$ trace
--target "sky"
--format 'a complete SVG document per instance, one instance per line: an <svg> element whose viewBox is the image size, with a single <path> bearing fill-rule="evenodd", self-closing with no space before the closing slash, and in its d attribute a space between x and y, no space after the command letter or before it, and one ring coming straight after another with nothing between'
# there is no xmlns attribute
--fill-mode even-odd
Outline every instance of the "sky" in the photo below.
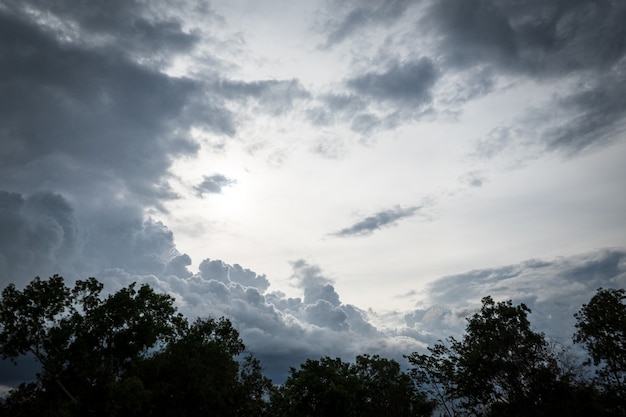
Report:
<svg viewBox="0 0 626 417"><path fill-rule="evenodd" d="M22 287L36 276L63 275L68 282L94 275L112 292L136 280L175 296L178 309L189 316L228 316L272 379L279 380L307 358L372 353L396 359L463 330L465 317L478 309L482 296L528 304L534 325L564 344L571 340L575 312L600 288L625 288L626 280L626 2L606 0L267 1L2 0L0 10L0 284ZM0 387L14 386L25 373L3 362Z"/></svg>

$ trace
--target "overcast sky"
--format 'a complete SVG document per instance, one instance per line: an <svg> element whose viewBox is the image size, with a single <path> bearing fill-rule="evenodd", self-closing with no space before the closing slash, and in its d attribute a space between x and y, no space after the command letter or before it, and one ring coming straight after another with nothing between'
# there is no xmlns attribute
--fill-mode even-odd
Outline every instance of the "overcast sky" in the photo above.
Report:
<svg viewBox="0 0 626 417"><path fill-rule="evenodd" d="M273 1L3 0L0 9L0 283L23 286L35 276L62 274L70 281L96 275L111 292L133 281L146 282L174 296L185 314L231 317L249 349L260 357L269 374L278 377L307 358L374 353L398 358L463 329L463 317L474 310L485 295L529 304L535 325L565 341L571 336L572 315L600 287L626 287L626 2L609 0Z"/></svg>

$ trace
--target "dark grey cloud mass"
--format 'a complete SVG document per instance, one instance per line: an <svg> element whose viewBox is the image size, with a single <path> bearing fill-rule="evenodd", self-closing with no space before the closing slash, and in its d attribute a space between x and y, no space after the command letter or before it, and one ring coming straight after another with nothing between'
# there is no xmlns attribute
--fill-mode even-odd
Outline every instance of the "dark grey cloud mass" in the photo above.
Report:
<svg viewBox="0 0 626 417"><path fill-rule="evenodd" d="M174 156L195 153L199 146L185 135L190 108L197 99L198 83L189 79L172 78L146 66L139 65L123 55L96 48L85 48L80 44L62 41L58 36L20 15L12 15L0 9L0 95L6 98L0 105L0 139L5 145L0 153L0 171L4 179L2 186L31 192L34 184L55 189L79 187L88 182L91 187L97 182L114 184L122 194L127 191L155 205L160 198L173 197L166 180L166 173Z"/></svg>
<svg viewBox="0 0 626 417"><path fill-rule="evenodd" d="M513 2L505 0L444 0L427 3L421 15L407 13L411 2L386 2L386 6L357 2L328 6L340 17L329 18L326 26L327 46L350 41L359 42L359 31L383 23L391 25L405 23L407 18L414 18L413 27L402 36L391 34L381 49L371 60L373 65L387 69L377 72L359 69L345 82L347 90L368 102L367 106L351 112L347 118L355 132L367 135L378 129L394 129L401 122L416 120L416 111L407 111L407 106L433 106L429 114L445 115L458 113L463 104L491 93L502 84L513 85L526 82L550 86L560 83L562 90L556 91L553 99L540 108L530 109L526 115L510 122L508 129L533 128L525 130L522 143L513 141L517 145L558 152L569 157L598 146L605 146L622 137L626 115L626 83L626 3L607 0L590 2L585 0L528 0ZM386 115L373 124L373 118L364 124L365 119L380 102L387 103ZM318 109L310 117L317 124L331 124L337 117ZM414 58L416 38L430 45L429 53L419 59ZM400 61L393 53L393 46L410 51Z"/></svg>
<svg viewBox="0 0 626 417"><path fill-rule="evenodd" d="M605 145L620 137L626 116L626 103L622 100L626 92L624 65L626 61L626 3L610 1L524 1L518 2L477 0L473 1L446 0L433 3L422 22L429 28L429 32L441 37L438 50L450 70L465 72L469 69L488 66L492 70L484 75L488 77L516 77L520 80L533 80L539 83L550 83L568 77L576 82L568 87L568 91L562 91L547 105L550 109L539 109L543 117L528 118L522 121L535 126L534 130L525 133L548 150L562 151L566 156L575 155L588 148ZM554 114L555 109L565 114L560 120L547 120L544 114Z"/></svg>
<svg viewBox="0 0 626 417"><path fill-rule="evenodd" d="M356 92L374 99L396 102L405 105L418 106L427 103L431 100L431 89L437 79L437 72L433 62L428 58L422 58L415 61L394 64L383 72L377 72L362 74L348 81L347 85Z"/></svg>
<svg viewBox="0 0 626 417"><path fill-rule="evenodd" d="M416 206L412 207L404 208L398 206L394 208L381 211L373 215L368 216L349 227L340 230L332 234L332 235L340 237L361 236L369 235L374 232L384 227L391 226L401 219L413 216L417 213L420 208Z"/></svg>

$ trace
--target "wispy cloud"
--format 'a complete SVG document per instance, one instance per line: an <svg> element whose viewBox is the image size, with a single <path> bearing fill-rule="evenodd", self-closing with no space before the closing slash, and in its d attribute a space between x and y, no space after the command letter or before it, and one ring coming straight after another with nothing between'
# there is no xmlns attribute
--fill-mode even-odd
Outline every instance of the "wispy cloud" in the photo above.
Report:
<svg viewBox="0 0 626 417"><path fill-rule="evenodd" d="M338 232L332 233L333 236L344 237L369 235L382 228L391 226L400 220L404 218L410 217L416 214L420 208L419 206L415 206L407 208L397 207L381 211L365 218L357 222L351 226L340 230Z"/></svg>

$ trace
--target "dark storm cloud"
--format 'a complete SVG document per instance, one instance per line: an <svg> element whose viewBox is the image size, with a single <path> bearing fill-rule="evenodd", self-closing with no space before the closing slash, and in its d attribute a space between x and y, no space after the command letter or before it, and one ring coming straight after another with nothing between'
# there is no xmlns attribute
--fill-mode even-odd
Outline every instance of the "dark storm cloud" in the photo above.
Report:
<svg viewBox="0 0 626 417"><path fill-rule="evenodd" d="M216 193L218 194L222 192L222 188L236 183L236 181L228 178L221 174L216 174L209 176L204 176L202 182L198 185L194 187L198 195L198 196L202 197L206 193Z"/></svg>
<svg viewBox="0 0 626 417"><path fill-rule="evenodd" d="M162 58L164 54L182 53L190 50L199 40L197 34L185 32L179 20L174 16L168 15L168 11L157 2L146 3L134 0L115 0L104 2L77 0L48 1L44 0L9 0L5 3L14 14L35 15L48 29L66 37L72 37L74 42L89 44L107 42L121 53L143 54L146 59ZM79 32L73 34L77 27Z"/></svg>
<svg viewBox="0 0 626 417"><path fill-rule="evenodd" d="M133 63L122 56L63 43L32 23L0 11L0 95L6 98L0 103L0 137L6 145L0 153L0 164L5 186L10 185L14 188L31 186L35 179L58 179L60 183L48 185L59 187L77 181L70 170L79 169L96 182L106 176L123 188L151 201L172 196L164 179L173 155L196 153L199 146L185 136L186 127L180 125L190 117L186 110L200 99L195 96L199 86L193 80L173 78L146 67ZM55 167L58 172L50 176L38 169L37 161L45 161L51 158L65 158L66 164Z"/></svg>
<svg viewBox="0 0 626 417"><path fill-rule="evenodd" d="M483 61L496 62L505 65L516 57L517 49L515 34L506 15L497 7L489 1L477 0L463 1L453 0L434 1L430 13L423 20L428 25L432 25L433 30L440 31L445 37L443 44L447 57L449 65L463 67L474 65Z"/></svg>
<svg viewBox="0 0 626 417"><path fill-rule="evenodd" d="M20 194L0 191L0 283L5 285L11 282L21 284L28 281L38 275L44 276L51 271L63 271L69 264L76 262L84 244L84 231L75 217L72 207L62 195L47 193L39 193L26 198Z"/></svg>
<svg viewBox="0 0 626 417"><path fill-rule="evenodd" d="M547 105L552 112L540 108L537 113L552 114L556 108L560 115L558 120L546 120L545 116L525 121L537 128L525 132L526 142L531 138L549 150L563 151L568 156L574 155L590 147L606 145L620 136L626 115L626 88L624 66L626 59L626 3L604 0L595 2L581 1L529 1L511 2L503 0L472 0L468 1L446 0L434 2L422 20L430 33L441 38L437 51L442 57L445 70L467 72L488 68L486 81L493 83L493 76L508 76L544 83L568 77L577 81L566 90L557 92L556 98Z"/></svg>
<svg viewBox="0 0 626 417"><path fill-rule="evenodd" d="M582 69L609 68L623 57L626 50L626 5L608 0L594 2L582 1L539 1L533 0L514 2L503 0L445 0L433 3L428 13L422 20L431 30L443 36L441 47L450 64L458 66L470 66L487 63L511 70L540 75L558 75Z"/></svg>
<svg viewBox="0 0 626 417"><path fill-rule="evenodd" d="M432 99L431 90L437 80L438 75L433 62L427 58L422 58L418 60L394 64L382 72L373 72L362 74L347 81L347 86L357 93L378 100L388 101L408 105L418 106L429 103Z"/></svg>
<svg viewBox="0 0 626 417"><path fill-rule="evenodd" d="M359 30L371 25L383 24L397 19L403 15L406 10L411 4L411 0L390 0L385 2L369 1L363 1L355 2L355 8L348 8L347 12L338 19L332 19L326 23L327 38L323 47L328 48L340 43ZM344 1L339 4L334 4L329 7L335 11L339 7L345 7Z"/></svg>
<svg viewBox="0 0 626 417"><path fill-rule="evenodd" d="M351 226L334 233L332 235L340 237L361 236L372 234L375 231L385 227L391 226L401 219L413 216L417 213L420 207L411 207L407 208L395 207L396 208L381 211L371 216L369 216L359 221Z"/></svg>

